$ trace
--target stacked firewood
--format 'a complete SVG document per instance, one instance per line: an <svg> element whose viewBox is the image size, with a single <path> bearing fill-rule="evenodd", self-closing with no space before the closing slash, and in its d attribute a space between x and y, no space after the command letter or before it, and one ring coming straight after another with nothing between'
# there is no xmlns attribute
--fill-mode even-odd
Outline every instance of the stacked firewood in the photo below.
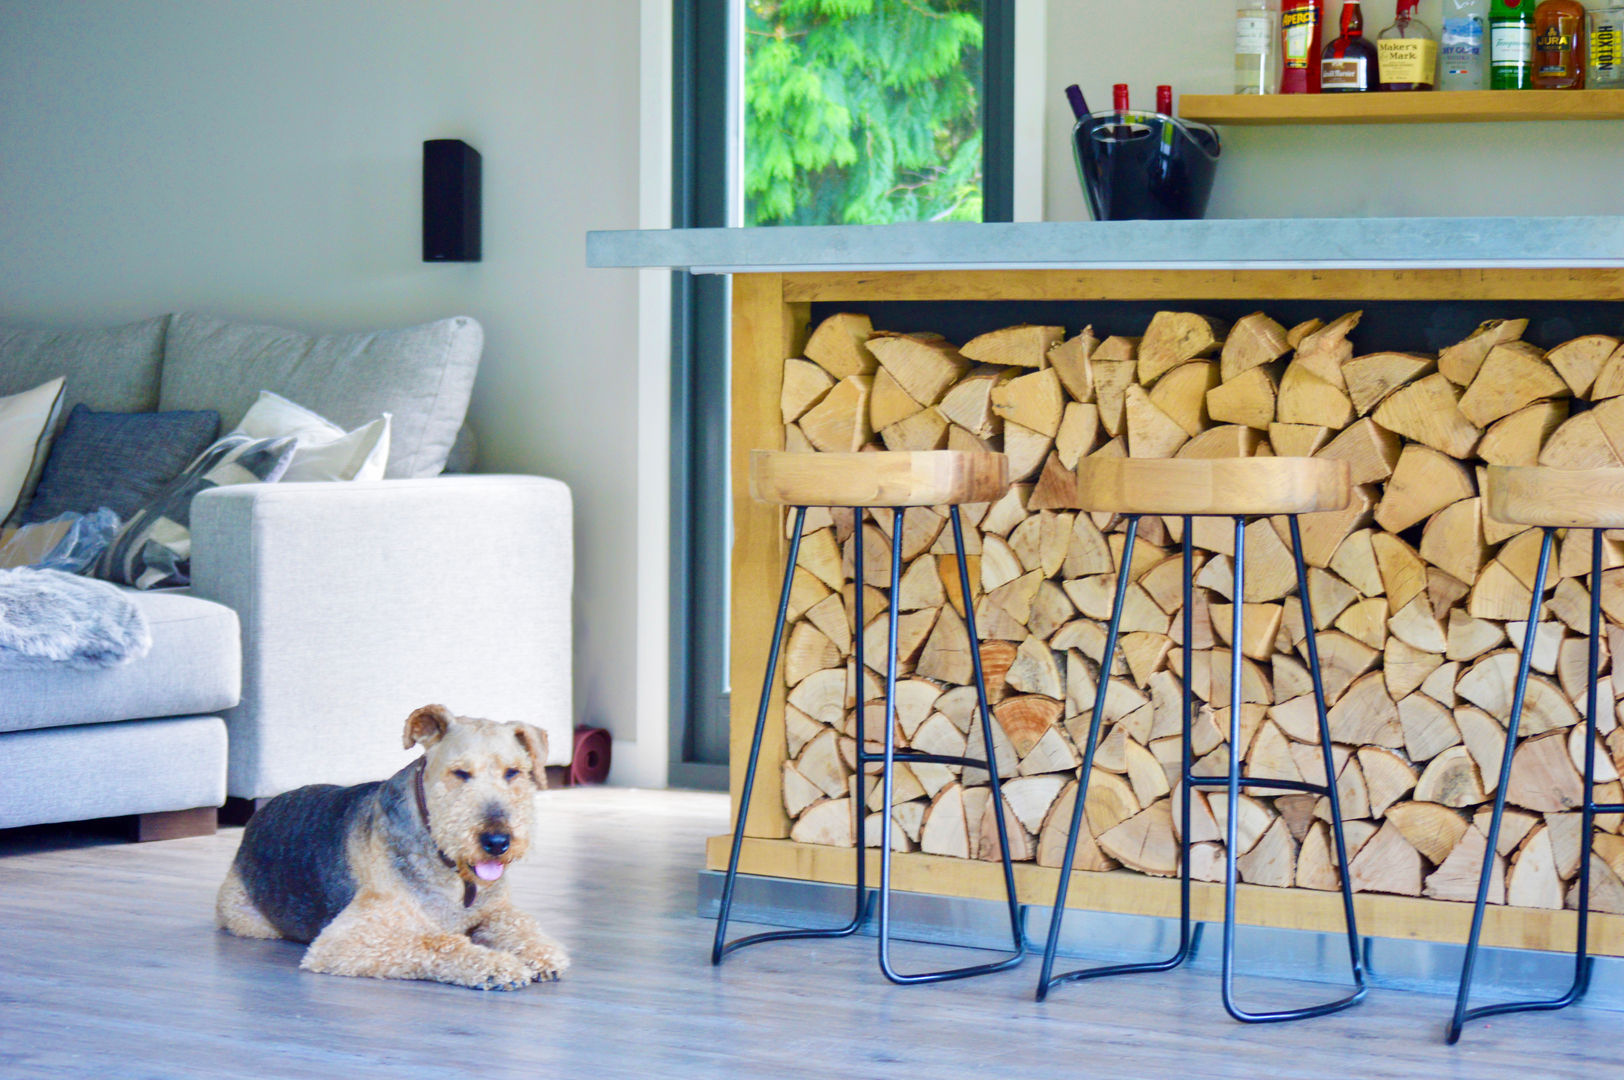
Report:
<svg viewBox="0 0 1624 1080"><path fill-rule="evenodd" d="M1526 319L1492 320L1437 356L1395 352L1354 355L1359 312L1287 328L1259 311L1230 326L1197 314L1159 312L1139 338L1024 324L956 345L936 335L874 332L866 315L836 314L816 327L802 357L786 360L781 403L789 450L824 451L965 449L1003 451L1017 483L1000 502L962 508L973 595L963 596L944 510L909 509L903 524L895 743L939 754L982 754L970 651L978 647L993 706L994 739L1015 857L1054 867L1061 861L1098 680L1110 679L1077 866L1177 874L1183 679L1195 695L1194 772L1227 773L1231 650L1241 650L1244 757L1249 774L1325 782L1286 520L1255 520L1247 526L1245 596L1233 595L1234 521L1194 519L1193 670L1183 671L1181 519L1142 519L1130 566L1124 567L1122 519L1072 510L1075 468L1084 457L1319 456L1347 460L1355 487L1350 507L1300 519L1354 888L1401 895L1470 900L1480 870L1542 535L1489 518L1483 498L1485 465L1624 466L1624 349L1617 338L1590 334L1546 351L1522 340ZM857 739L878 750L883 733L892 515L811 510L794 583L783 675L788 687L783 795L797 841L851 846L859 809L876 844L883 800L875 776L856 777ZM1624 646L1624 543L1605 537L1602 581L1589 581L1591 532L1562 536L1549 573L1490 900L1547 909L1572 903L1578 867L1589 590L1602 589L1600 799L1623 802L1624 735L1607 657ZM919 763L897 768L893 809L895 848L979 860L999 857L985 772ZM1240 797L1238 872L1247 883L1329 890L1339 883L1323 796ZM1624 914L1624 821L1603 815L1592 861L1594 907ZM1222 791L1194 794L1192 874L1219 878L1226 811ZM1129 574L1119 656L1101 673L1105 624L1120 572ZM864 545L863 628L854 626L853 547ZM1234 603L1243 604L1243 640L1231 641ZM862 633L864 671L856 672L854 639ZM971 604L979 642L965 629Z"/></svg>

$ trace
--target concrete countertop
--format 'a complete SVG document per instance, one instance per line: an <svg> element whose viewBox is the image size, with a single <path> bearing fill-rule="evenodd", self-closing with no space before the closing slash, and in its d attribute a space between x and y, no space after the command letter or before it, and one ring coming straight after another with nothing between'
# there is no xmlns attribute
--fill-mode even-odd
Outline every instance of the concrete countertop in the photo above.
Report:
<svg viewBox="0 0 1624 1080"><path fill-rule="evenodd" d="M900 224L896 225L592 231L585 238L588 267L671 267L702 273L964 269L1239 269L1342 268L1401 269L1480 267L1624 267L1624 216L1575 217L1252 219L1173 221Z"/></svg>

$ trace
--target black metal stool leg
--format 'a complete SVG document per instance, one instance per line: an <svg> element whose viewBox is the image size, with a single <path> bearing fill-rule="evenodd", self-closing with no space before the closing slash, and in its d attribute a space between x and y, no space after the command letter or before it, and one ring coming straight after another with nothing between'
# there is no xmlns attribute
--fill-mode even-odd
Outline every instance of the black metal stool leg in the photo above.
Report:
<svg viewBox="0 0 1624 1080"><path fill-rule="evenodd" d="M1498 839L1537 630L1555 528L1545 528L1521 654L1496 795L1455 1008L1447 1032L1447 1043L1457 1043L1466 1022L1487 1016L1520 1011L1558 1010L1580 999L1588 988L1591 966L1587 948L1591 846L1595 813L1620 812L1624 807L1618 804L1597 804L1594 799L1595 742L1597 737L1597 683L1599 662L1601 568L1601 531L1592 531L1590 638L1588 653L1587 742L1583 783L1584 795L1574 978L1568 990L1556 998L1504 1003L1467 1009L1470 987L1477 954Z"/></svg>
<svg viewBox="0 0 1624 1080"><path fill-rule="evenodd" d="M890 931L891 807L894 767L900 756L894 745L894 709L897 668L897 637L904 513L900 507L894 511L888 623L889 629L882 784L881 879L878 902L878 956L882 973L895 984L929 983L960 979L1007 969L1021 962L1025 948L1020 906L1017 896L991 725L992 721L979 654L979 642L974 621L973 605L958 508L952 505L950 511L978 699L985 752L984 762L901 752L900 761L934 761L967 765L984 765L988 773L1009 907L1014 954L998 961L918 974L899 974L890 960ZM860 744L859 764L863 761Z"/></svg>
<svg viewBox="0 0 1624 1080"><path fill-rule="evenodd" d="M1113 606L1101 659L1095 701L1081 767L1065 853L1063 858L1035 1000L1043 1001L1052 987L1064 982L1122 974L1167 970L1180 964L1189 954L1188 885L1188 859L1184 869L1184 899L1180 949L1170 958L1158 961L1113 965L1076 970L1056 976L1052 975L1077 844L1084 826L1084 812L1092 766L1099 739L1124 602L1140 516L1130 514ZM1190 518L1185 518L1186 664L1190 655L1189 619L1190 559ZM1183 822L1188 837L1189 793L1186 789ZM1185 761L1188 772L1188 743L1186 739ZM1186 725L1188 721L1189 700L1186 694Z"/></svg>
<svg viewBox="0 0 1624 1080"><path fill-rule="evenodd" d="M806 507L797 507L782 588L746 773L740 795L728 866L718 912L711 961L716 966L729 953L745 946L768 941L846 936L860 927L863 910L862 849L858 849L859 866L856 915L847 926L831 929L791 930L760 933L729 942L725 939L736 883L744 833L786 620L806 512ZM858 548L861 543L859 518Z"/></svg>

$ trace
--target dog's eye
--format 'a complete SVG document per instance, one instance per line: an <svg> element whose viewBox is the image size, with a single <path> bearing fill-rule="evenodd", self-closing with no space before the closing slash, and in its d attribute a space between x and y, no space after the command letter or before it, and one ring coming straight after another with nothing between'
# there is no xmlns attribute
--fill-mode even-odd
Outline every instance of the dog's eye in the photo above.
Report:
<svg viewBox="0 0 1624 1080"><path fill-rule="evenodd" d="M453 770L453 775L463 781L467 781L471 779L471 775L468 771L461 769Z"/></svg>
<svg viewBox="0 0 1624 1080"><path fill-rule="evenodd" d="M516 768L508 768L504 774L505 780L510 782L517 778L519 775L520 770Z"/></svg>

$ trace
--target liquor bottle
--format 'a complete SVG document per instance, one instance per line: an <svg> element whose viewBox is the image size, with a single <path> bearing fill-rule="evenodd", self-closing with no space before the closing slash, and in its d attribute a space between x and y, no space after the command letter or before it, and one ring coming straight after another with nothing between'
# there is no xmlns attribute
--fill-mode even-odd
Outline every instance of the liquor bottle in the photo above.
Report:
<svg viewBox="0 0 1624 1080"><path fill-rule="evenodd" d="M1238 94L1265 94L1278 92L1279 78L1279 15L1278 0L1237 0L1235 36L1235 69L1234 92Z"/></svg>
<svg viewBox="0 0 1624 1080"><path fill-rule="evenodd" d="M1377 61L1376 49L1362 34L1363 24L1360 0L1344 0L1340 20L1341 35L1323 49L1321 65L1321 89L1323 93L1368 92L1377 89L1376 75Z"/></svg>
<svg viewBox="0 0 1624 1080"><path fill-rule="evenodd" d="M1532 86L1541 89L1583 89L1585 84L1585 9L1579 0L1542 0L1535 12Z"/></svg>
<svg viewBox="0 0 1624 1080"><path fill-rule="evenodd" d="M1283 66L1280 93L1319 93L1321 88L1321 56L1322 48L1323 0L1284 0L1281 17Z"/></svg>
<svg viewBox="0 0 1624 1080"><path fill-rule="evenodd" d="M1491 90L1527 89L1531 87L1535 0L1492 0L1490 16L1490 60Z"/></svg>
<svg viewBox="0 0 1624 1080"><path fill-rule="evenodd" d="M1129 110L1129 86L1125 83L1113 84L1113 109L1119 112L1125 112Z"/></svg>
<svg viewBox="0 0 1624 1080"><path fill-rule="evenodd" d="M1398 0L1395 22L1380 33L1377 44L1380 71L1379 80L1382 91L1424 91L1434 89L1436 84L1437 40L1430 28L1414 16L1420 0Z"/></svg>
<svg viewBox="0 0 1624 1080"><path fill-rule="evenodd" d="M1156 112L1163 115L1171 116L1173 112L1173 97L1171 85L1161 84L1156 87Z"/></svg>
<svg viewBox="0 0 1624 1080"><path fill-rule="evenodd" d="M1447 91L1484 89L1486 82L1489 0L1444 0L1444 12L1440 51L1439 89Z"/></svg>
<svg viewBox="0 0 1624 1080"><path fill-rule="evenodd" d="M1624 5L1609 5L1591 9L1588 15L1589 30L1587 53L1587 86L1593 89L1610 88L1624 88Z"/></svg>

